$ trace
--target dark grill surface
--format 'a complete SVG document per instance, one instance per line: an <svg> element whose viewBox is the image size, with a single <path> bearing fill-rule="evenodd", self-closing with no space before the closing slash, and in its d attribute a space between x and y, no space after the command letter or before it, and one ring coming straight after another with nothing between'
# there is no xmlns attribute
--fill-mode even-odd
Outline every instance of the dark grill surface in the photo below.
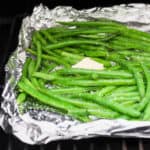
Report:
<svg viewBox="0 0 150 150"><path fill-rule="evenodd" d="M25 144L21 142L17 139L11 135L9 135L9 136L3 133L3 131L0 132L1 139L2 139L0 143L0 150L150 150L150 141L147 139L133 139L115 138L108 138L104 137L87 139L83 140L74 141L72 140L52 142L46 145L36 146L32 146Z"/></svg>
<svg viewBox="0 0 150 150"><path fill-rule="evenodd" d="M108 138L104 137L87 139L83 140L68 140L62 141L52 142L46 145L36 146L31 146L23 143L13 136L5 133L0 128L0 150L150 150L150 140L146 139L138 139L132 138L134 139L116 138ZM0 90L1 92L3 88L4 78L4 64L7 62L8 58L17 45L18 32L20 27L22 18L27 15L25 14L21 14L23 15L19 15L12 18L7 17L7 18L3 17L2 19L0 16Z"/></svg>

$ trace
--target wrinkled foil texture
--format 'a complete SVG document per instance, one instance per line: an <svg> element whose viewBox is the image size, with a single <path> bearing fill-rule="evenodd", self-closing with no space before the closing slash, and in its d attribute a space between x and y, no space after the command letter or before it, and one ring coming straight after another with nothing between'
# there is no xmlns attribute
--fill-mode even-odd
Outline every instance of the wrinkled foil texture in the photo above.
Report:
<svg viewBox="0 0 150 150"><path fill-rule="evenodd" d="M19 114L18 109L16 102L16 96L15 87L21 75L22 68L26 58L25 48L29 46L31 39L32 31L41 29L42 28L52 27L57 25L56 21L75 21L88 20L97 18L108 18L123 22L132 27L145 31L150 31L150 5L144 4L133 4L123 5L125 4L104 8L97 7L93 8L84 10L77 10L71 7L59 6L51 10L41 4L34 8L32 15L25 18L23 20L19 35L19 40L17 48L11 56L8 62L5 67L6 75L5 82L5 86L2 95L3 99L0 112L0 124L3 129L7 132L11 133L24 142L30 144L45 144L52 141L68 139L78 139L94 137L101 136L137 137L150 138L150 122L138 121L129 121L121 119L114 120L102 119L97 120L87 123L81 123L66 116L60 115L56 113L52 113L44 111L31 111L23 115Z"/></svg>

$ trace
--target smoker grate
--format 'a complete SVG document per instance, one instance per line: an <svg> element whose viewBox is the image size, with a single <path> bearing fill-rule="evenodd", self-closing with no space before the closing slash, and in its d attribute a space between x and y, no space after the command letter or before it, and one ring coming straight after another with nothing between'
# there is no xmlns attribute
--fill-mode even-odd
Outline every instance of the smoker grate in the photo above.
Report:
<svg viewBox="0 0 150 150"><path fill-rule="evenodd" d="M145 139L135 139L115 138L108 138L104 137L87 139L82 140L78 140L72 141L74 140L69 140L54 142L50 143L46 145L36 146L31 146L23 143L18 140L18 139L11 135L6 135L0 128L0 140L1 138L0 146L0 150L85 150L135 150L150 150L150 141ZM8 20L6 19L0 19L0 41L2 44L0 45L0 49L4 50L1 54L0 59L0 64L2 64L0 67L0 73L4 74L4 72L3 67L12 51L14 50L17 44L17 38L19 29L21 24L21 19L27 14L23 14L16 17L12 19L8 18ZM1 78L0 82L0 86L3 82L2 78ZM3 75L0 77L5 77ZM2 89L2 85L0 88L1 89Z"/></svg>
<svg viewBox="0 0 150 150"><path fill-rule="evenodd" d="M69 140L54 142L50 143L46 145L36 146L32 146L25 144L21 142L17 139L11 135L9 135L7 141L5 141L7 144L6 143L4 148L3 146L3 150L51 150L84 150L82 149L91 150L149 150L150 146L150 144L149 140L143 139L127 139L121 138L123 139L115 138L108 138L104 137L88 139L84 140L76 140L78 141Z"/></svg>

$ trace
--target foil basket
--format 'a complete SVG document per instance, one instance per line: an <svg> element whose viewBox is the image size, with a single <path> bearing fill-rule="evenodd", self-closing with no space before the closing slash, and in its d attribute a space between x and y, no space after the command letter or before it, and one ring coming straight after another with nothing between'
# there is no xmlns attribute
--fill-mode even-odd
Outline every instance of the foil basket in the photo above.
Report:
<svg viewBox="0 0 150 150"><path fill-rule="evenodd" d="M103 18L107 18L122 22L127 24L127 25L140 30L150 32L150 5L144 4L133 4L123 5L125 4L104 8L97 7L89 9L81 10L80 11L70 7L59 6L51 10L41 4L34 8L32 15L25 18L23 20L19 35L19 40L17 48L11 56L8 62L5 67L6 74L5 83L5 87L2 94L3 100L1 105L0 114L0 124L2 128L6 131L11 133L24 142L32 145L37 144L45 144L52 141L68 139L78 139L94 137L102 136L121 137L127 137L150 138L150 122L146 121L129 121L121 119L112 120L106 119L101 119L97 120L87 123L81 123L66 116L55 113L52 113L44 111L30 111L22 115L19 113L17 104L16 103L16 95L15 87L21 75L22 68L24 63L26 59L26 54L25 49L29 46L31 39L32 32L35 30L38 30L42 28L53 27L57 25L56 21L77 21L94 19Z"/></svg>

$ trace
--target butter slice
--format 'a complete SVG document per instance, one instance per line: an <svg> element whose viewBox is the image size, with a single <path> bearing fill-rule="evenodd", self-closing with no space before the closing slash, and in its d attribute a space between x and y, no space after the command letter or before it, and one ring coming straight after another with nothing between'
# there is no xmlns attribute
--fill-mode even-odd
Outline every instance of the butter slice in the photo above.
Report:
<svg viewBox="0 0 150 150"><path fill-rule="evenodd" d="M90 58L87 57L81 60L81 61L76 64L72 66L72 68L76 68L87 69L91 69L95 70L95 69L99 70L103 70L104 69L104 65L95 61Z"/></svg>

